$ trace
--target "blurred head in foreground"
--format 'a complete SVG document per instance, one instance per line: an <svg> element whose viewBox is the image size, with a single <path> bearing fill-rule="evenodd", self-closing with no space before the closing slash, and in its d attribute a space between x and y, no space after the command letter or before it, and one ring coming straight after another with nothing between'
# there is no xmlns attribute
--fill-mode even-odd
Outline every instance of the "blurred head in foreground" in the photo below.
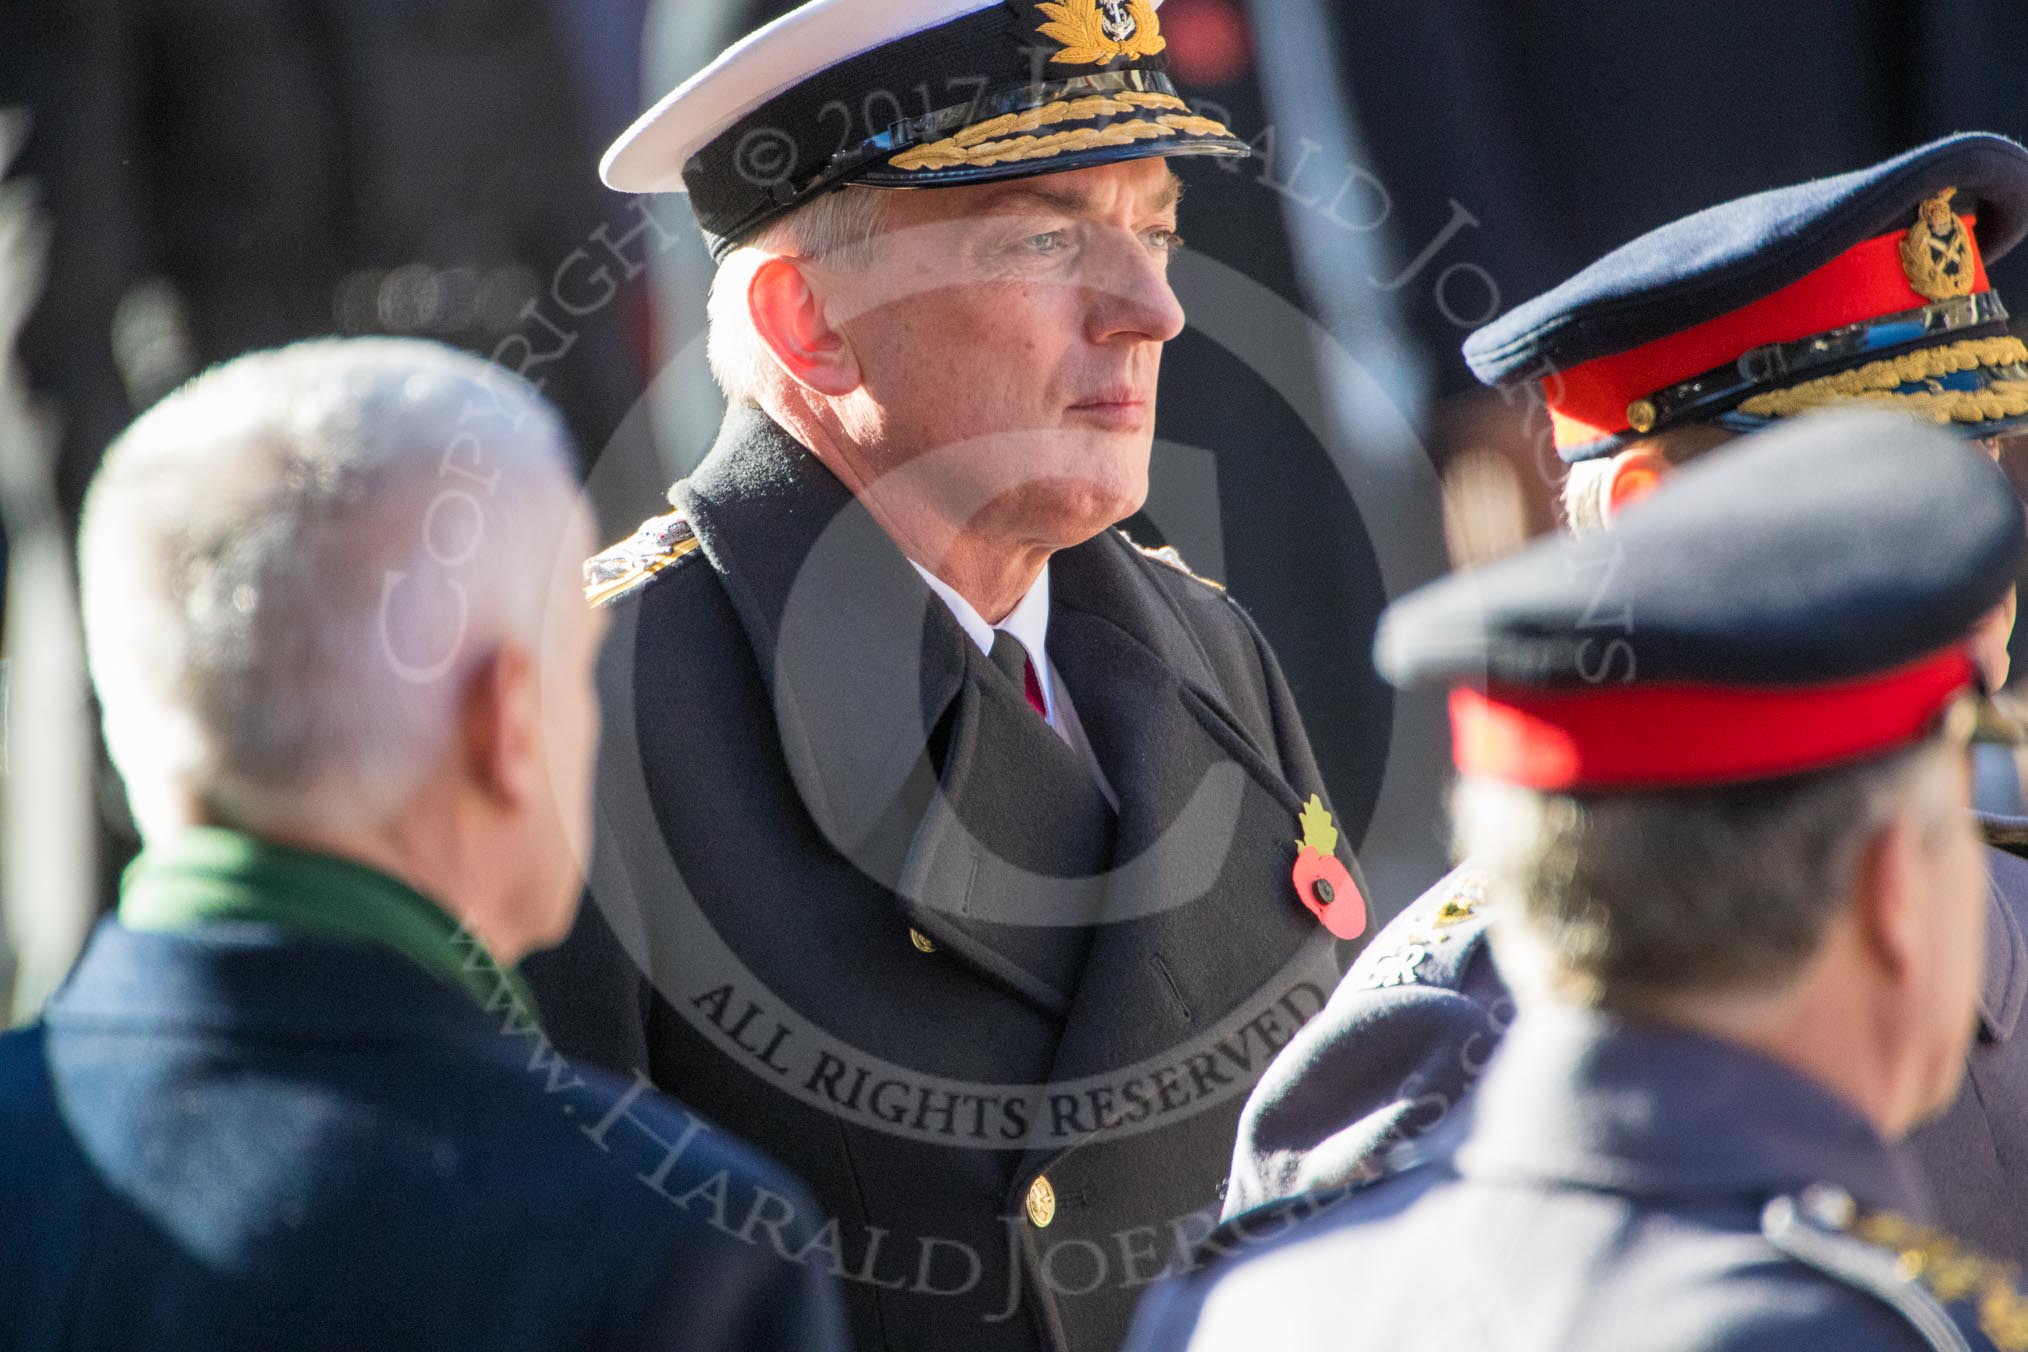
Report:
<svg viewBox="0 0 2028 1352"><path fill-rule="evenodd" d="M1969 808L1969 744L1984 705L1969 634L2009 585L2023 555L2023 515L2001 472L1954 437L1889 413L1815 414L1678 472L1666 489L1627 508L1611 531L1543 543L1500 564L1445 580L1394 606L1382 624L1377 659L1396 683L1449 685L1459 783L1454 809L1460 853L1493 878L1503 969L1529 999L1580 1003L1690 1028L1759 1050L1826 1082L1893 1138L1952 1101L1974 1020L1988 884Z"/></svg>
<svg viewBox="0 0 2028 1352"><path fill-rule="evenodd" d="M598 727L592 672L599 622L580 601L576 562L594 546L559 418L528 384L484 362L429 342L367 339L317 341L241 357L199 377L145 414L111 448L87 498L80 541L84 625L108 743L144 837L151 845L189 826L217 826L370 864L411 884L453 913L504 963L561 938L571 922L588 822L589 771Z"/></svg>

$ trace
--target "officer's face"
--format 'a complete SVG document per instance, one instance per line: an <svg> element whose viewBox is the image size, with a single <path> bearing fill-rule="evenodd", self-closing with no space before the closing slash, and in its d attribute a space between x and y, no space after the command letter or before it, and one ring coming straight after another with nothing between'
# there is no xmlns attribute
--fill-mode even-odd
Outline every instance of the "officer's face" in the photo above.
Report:
<svg viewBox="0 0 2028 1352"><path fill-rule="evenodd" d="M904 468L953 524L1058 548L1078 543L1137 510L1145 497L1162 345L1180 332L1185 318L1167 279L1180 186L1162 159L1149 159L1021 180L896 194L870 261L828 275L824 287L861 372L862 386L844 411L856 448L875 463L856 467L868 481Z"/></svg>

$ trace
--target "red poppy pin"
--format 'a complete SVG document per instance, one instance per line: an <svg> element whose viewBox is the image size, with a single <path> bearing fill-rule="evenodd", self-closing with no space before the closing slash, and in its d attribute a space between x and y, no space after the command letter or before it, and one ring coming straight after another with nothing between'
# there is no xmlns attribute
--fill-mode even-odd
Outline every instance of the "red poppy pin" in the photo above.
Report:
<svg viewBox="0 0 2028 1352"><path fill-rule="evenodd" d="M1364 933L1367 922L1366 905L1347 867L1334 855L1339 833L1319 796L1313 794L1298 819L1303 831L1292 879L1298 898L1336 938L1350 940Z"/></svg>

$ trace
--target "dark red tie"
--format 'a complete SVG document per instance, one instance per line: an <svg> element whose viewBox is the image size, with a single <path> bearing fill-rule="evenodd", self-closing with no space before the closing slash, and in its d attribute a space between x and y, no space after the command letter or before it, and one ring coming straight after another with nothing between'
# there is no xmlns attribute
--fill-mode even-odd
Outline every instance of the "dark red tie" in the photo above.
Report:
<svg viewBox="0 0 2028 1352"><path fill-rule="evenodd" d="M993 662L1011 679L1022 684L1027 702L1037 715L1047 721L1047 706L1034 664L1030 661L1023 645L1005 630L996 630L990 655Z"/></svg>

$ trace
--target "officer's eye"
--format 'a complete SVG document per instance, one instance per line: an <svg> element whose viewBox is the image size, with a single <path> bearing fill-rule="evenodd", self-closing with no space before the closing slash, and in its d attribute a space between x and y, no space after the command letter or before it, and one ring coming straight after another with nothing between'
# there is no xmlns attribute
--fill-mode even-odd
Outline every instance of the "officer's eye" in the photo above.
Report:
<svg viewBox="0 0 2028 1352"><path fill-rule="evenodd" d="M1185 247L1185 240L1174 228L1161 227L1146 232L1143 237L1145 243L1152 249L1161 253L1173 253Z"/></svg>
<svg viewBox="0 0 2028 1352"><path fill-rule="evenodd" d="M1031 236L1023 241L1025 247L1034 252L1045 256L1061 252L1069 243L1067 231L1055 230Z"/></svg>

